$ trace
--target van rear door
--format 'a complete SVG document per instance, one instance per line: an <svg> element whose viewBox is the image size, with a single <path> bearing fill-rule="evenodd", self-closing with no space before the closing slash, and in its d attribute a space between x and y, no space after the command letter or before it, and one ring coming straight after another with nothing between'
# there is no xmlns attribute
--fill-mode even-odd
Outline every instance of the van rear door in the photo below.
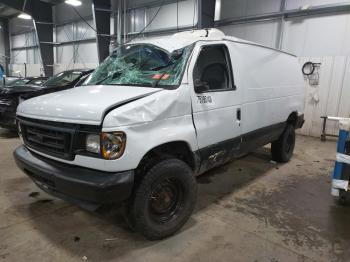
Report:
<svg viewBox="0 0 350 262"><path fill-rule="evenodd" d="M193 57L190 64L188 77L191 94L194 124L197 132L197 139L202 161L201 169L202 172L214 166L218 165L231 159L238 153L241 141L241 125L240 120L241 116L240 109L241 102L239 90L235 87L230 56L228 49L224 42L199 43L194 50Z"/></svg>

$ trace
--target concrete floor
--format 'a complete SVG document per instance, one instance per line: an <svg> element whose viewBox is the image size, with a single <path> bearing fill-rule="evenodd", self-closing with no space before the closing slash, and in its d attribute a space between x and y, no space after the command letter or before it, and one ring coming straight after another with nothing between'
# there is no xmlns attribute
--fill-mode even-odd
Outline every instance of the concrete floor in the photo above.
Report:
<svg viewBox="0 0 350 262"><path fill-rule="evenodd" d="M106 209L96 213L86 211L60 200L51 197L41 191L23 174L17 169L12 157L12 152L19 143L18 139L3 132L0 142L0 261L80 261L86 257L88 261L246 261L254 262L301 261L350 261L350 206L338 206L330 195L330 179L334 163L336 143L332 142L321 143L318 139L299 136L294 157L290 163L283 165L270 163L269 148L262 148L241 159L211 171L198 179L199 193L196 211L181 232L170 238L159 242L149 242L136 233L130 232L123 220L118 209L110 210Z"/></svg>

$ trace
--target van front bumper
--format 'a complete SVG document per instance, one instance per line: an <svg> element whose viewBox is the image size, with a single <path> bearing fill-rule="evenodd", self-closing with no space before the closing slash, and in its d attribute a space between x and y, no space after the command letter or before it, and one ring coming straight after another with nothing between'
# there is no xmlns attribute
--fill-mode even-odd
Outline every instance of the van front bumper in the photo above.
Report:
<svg viewBox="0 0 350 262"><path fill-rule="evenodd" d="M71 165L48 159L32 152L22 145L15 150L14 155L18 167L22 170L44 191L54 196L82 206L91 204L94 205L108 204L121 202L129 198L131 194L134 182L134 171L128 171L116 173L106 172Z"/></svg>

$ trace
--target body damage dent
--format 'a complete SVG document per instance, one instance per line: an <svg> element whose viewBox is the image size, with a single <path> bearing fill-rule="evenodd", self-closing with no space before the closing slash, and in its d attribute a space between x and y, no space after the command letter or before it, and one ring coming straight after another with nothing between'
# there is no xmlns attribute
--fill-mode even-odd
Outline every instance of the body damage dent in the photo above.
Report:
<svg viewBox="0 0 350 262"><path fill-rule="evenodd" d="M192 114L188 102L189 98L184 93L177 90L164 90L161 92L153 93L153 95L144 97L133 103L129 103L109 112L106 116L103 123L103 128L113 128L117 127L137 125L150 122L183 116Z"/></svg>
<svg viewBox="0 0 350 262"><path fill-rule="evenodd" d="M132 98L128 100L126 100L111 106L105 110L101 119L101 124L106 115L108 115L109 112L113 111L113 110L130 103L138 100L151 95L160 91L154 91L156 92L142 95Z"/></svg>

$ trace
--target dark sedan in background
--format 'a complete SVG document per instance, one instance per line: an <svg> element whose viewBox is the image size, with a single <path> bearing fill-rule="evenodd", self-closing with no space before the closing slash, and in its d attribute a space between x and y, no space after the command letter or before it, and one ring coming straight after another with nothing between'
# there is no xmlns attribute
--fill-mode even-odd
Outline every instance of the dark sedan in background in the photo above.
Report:
<svg viewBox="0 0 350 262"><path fill-rule="evenodd" d="M30 98L67 89L72 88L77 85L83 82L88 75L94 70L90 69L76 69L62 72L48 79L47 81L40 85L32 84L21 84L7 85L3 87L0 87L0 127L11 129L16 129L16 110L19 103Z"/></svg>
<svg viewBox="0 0 350 262"><path fill-rule="evenodd" d="M26 78L18 77L7 77L2 81L1 82L1 88L6 87L16 86L23 85L41 85L45 82L47 81L48 77L40 76L38 77L24 77Z"/></svg>

